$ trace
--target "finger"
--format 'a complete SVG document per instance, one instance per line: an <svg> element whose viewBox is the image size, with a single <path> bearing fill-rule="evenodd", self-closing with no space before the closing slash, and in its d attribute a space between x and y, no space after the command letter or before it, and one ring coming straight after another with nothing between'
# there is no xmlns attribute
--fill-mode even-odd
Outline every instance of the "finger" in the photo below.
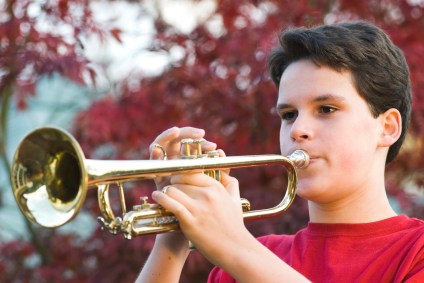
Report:
<svg viewBox="0 0 424 283"><path fill-rule="evenodd" d="M202 173L195 173L193 174L186 174L176 175L172 176L170 181L172 185L177 184L181 184L194 186L201 187L209 187L215 185L220 184L218 181Z"/></svg>
<svg viewBox="0 0 424 283"><path fill-rule="evenodd" d="M166 194L177 200L185 205L185 202L181 201L180 201L176 198L180 197L177 195L182 193L192 199L197 199L201 198L204 188L185 184L172 184L172 187L169 187ZM186 206L190 212L191 210L191 199L190 201L186 201L190 203L190 204ZM173 190L169 191L170 188L173 188ZM176 195L174 198L174 194Z"/></svg>
<svg viewBox="0 0 424 283"><path fill-rule="evenodd" d="M166 148L167 144L179 135L179 128L175 127L174 127L165 131L159 135L149 147L150 157L150 159L163 159L163 152L160 148L156 147L156 145L160 145Z"/></svg>
<svg viewBox="0 0 424 283"><path fill-rule="evenodd" d="M190 223L192 223L193 217L192 215L183 204L182 204L165 194L157 191L152 192L152 199L156 201L159 204L171 212L177 217L179 221L184 221Z"/></svg>
<svg viewBox="0 0 424 283"><path fill-rule="evenodd" d="M202 146L202 151L213 150L215 150L217 146L217 144L213 142L207 141L206 142L201 144Z"/></svg>
<svg viewBox="0 0 424 283"><path fill-rule="evenodd" d="M205 131L202 129L191 127L181 127L180 130L179 136L181 139L188 138L201 138L205 135Z"/></svg>
<svg viewBox="0 0 424 283"><path fill-rule="evenodd" d="M231 197L239 199L240 198L240 194L239 183L237 179L233 177L230 176L224 172L222 172L221 177L221 182Z"/></svg>
<svg viewBox="0 0 424 283"><path fill-rule="evenodd" d="M201 143L201 148L202 152L210 150L215 150L217 146L215 143L208 141L204 141L206 142ZM198 154L202 154L201 153L197 153L197 146L195 143L191 143L193 144L190 144L190 155ZM181 146L181 152L179 152L183 155L187 155L187 154L185 146Z"/></svg>
<svg viewBox="0 0 424 283"><path fill-rule="evenodd" d="M175 184L176 185L168 186L168 187L165 194L180 203L184 206L190 211L192 210L193 206L193 198L190 196L195 194L195 187L187 185L183 185Z"/></svg>
<svg viewBox="0 0 424 283"><path fill-rule="evenodd" d="M170 140L168 146L167 150L174 152L172 153L174 154L182 152L181 145L181 143L180 143L182 139L191 138L195 139L196 138L201 138L205 135L205 131L202 129L195 128L191 127L184 127L179 129L179 134L174 139ZM190 145L191 148L196 149L195 145Z"/></svg>
<svg viewBox="0 0 424 283"><path fill-rule="evenodd" d="M180 129L177 127L173 127L163 132L159 135L156 138L152 144L159 144L163 146L167 143L171 141L176 138L179 134L180 133Z"/></svg>
<svg viewBox="0 0 424 283"><path fill-rule="evenodd" d="M179 154L181 149L181 140L187 138L202 138L206 132L204 130L191 127L182 127L184 128L173 127L161 133L149 147L150 153L150 159L163 159L163 153L161 149L154 146L157 144L163 146L167 152L167 155L172 156ZM211 150L216 148L216 144L212 143L204 143L205 145L203 146L204 150ZM196 150L197 146L193 144L189 146L192 148L192 154L196 154Z"/></svg>
<svg viewBox="0 0 424 283"><path fill-rule="evenodd" d="M218 149L219 157L226 157L226 156L225 152L221 149ZM230 169L226 169L221 171L224 172L229 175L230 171Z"/></svg>
<svg viewBox="0 0 424 283"><path fill-rule="evenodd" d="M162 146L158 144L154 144L153 148L150 151L150 159L153 160L165 160L166 155L167 156L165 148L161 148Z"/></svg>

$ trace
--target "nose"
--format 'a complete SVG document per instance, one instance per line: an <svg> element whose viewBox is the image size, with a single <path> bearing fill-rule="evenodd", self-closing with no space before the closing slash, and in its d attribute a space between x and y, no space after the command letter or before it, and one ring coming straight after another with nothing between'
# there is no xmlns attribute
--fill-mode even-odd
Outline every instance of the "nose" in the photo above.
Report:
<svg viewBox="0 0 424 283"><path fill-rule="evenodd" d="M295 121L292 125L290 133L290 137L293 142L298 141L296 142L300 142L312 139L313 135L313 133L311 129L311 123L307 121L306 117L299 114Z"/></svg>

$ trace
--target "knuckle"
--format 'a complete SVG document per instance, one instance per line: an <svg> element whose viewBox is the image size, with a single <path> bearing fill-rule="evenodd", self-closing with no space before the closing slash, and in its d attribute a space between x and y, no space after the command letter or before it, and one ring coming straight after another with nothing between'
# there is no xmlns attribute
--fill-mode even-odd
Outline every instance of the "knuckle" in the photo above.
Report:
<svg viewBox="0 0 424 283"><path fill-rule="evenodd" d="M228 175L226 176L227 180L226 183L229 185L238 185L239 183L238 179L235 178Z"/></svg>
<svg viewBox="0 0 424 283"><path fill-rule="evenodd" d="M211 202L215 201L216 197L214 192L208 190L204 190L206 191L203 191L203 196L206 200Z"/></svg>
<svg viewBox="0 0 424 283"><path fill-rule="evenodd" d="M155 148L156 143L154 142L150 144L149 148L149 152L152 153L154 148Z"/></svg>

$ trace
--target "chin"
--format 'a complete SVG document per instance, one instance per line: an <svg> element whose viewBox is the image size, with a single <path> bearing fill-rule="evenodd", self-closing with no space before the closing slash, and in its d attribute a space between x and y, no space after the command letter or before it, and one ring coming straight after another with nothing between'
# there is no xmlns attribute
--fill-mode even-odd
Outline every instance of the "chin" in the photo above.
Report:
<svg viewBox="0 0 424 283"><path fill-rule="evenodd" d="M298 196L310 201L314 201L319 202L319 199L321 199L325 193L325 187L321 186L322 182L318 182L317 180L303 179L298 180L297 194Z"/></svg>

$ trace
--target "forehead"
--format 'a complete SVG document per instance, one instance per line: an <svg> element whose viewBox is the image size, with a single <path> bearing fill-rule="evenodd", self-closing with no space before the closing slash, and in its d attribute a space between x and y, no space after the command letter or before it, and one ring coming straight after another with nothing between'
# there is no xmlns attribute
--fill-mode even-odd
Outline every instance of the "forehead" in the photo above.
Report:
<svg viewBox="0 0 424 283"><path fill-rule="evenodd" d="M305 59L293 63L288 66L281 77L279 91L278 104L285 103L297 103L297 104L310 101L316 101L318 96L322 97L322 96L342 98L347 101L363 100L357 92L353 84L350 72L346 71L338 72L325 66L319 67L311 61Z"/></svg>

